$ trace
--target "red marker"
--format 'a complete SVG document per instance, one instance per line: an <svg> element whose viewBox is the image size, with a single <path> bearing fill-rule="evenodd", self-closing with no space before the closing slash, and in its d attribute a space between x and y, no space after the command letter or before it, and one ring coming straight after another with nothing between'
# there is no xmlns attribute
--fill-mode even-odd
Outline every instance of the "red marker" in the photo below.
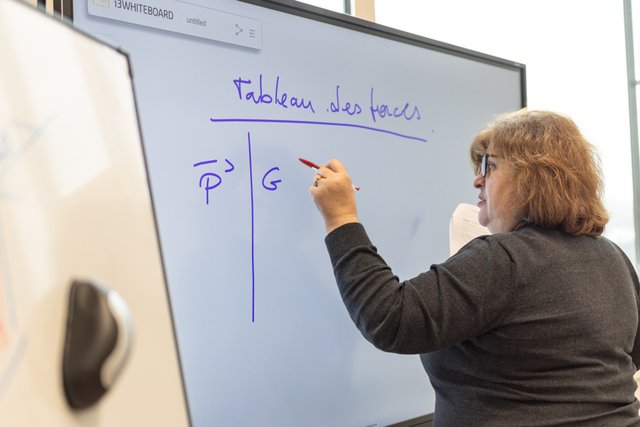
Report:
<svg viewBox="0 0 640 427"><path fill-rule="evenodd" d="M317 170L321 167L320 166L308 160L301 158L299 158L299 161L311 168ZM355 191L359 191L360 189L360 187L354 185L353 188Z"/></svg>
<svg viewBox="0 0 640 427"><path fill-rule="evenodd" d="M300 161L304 164L316 170L317 170L321 167L308 160L301 158L299 158L299 162Z"/></svg>

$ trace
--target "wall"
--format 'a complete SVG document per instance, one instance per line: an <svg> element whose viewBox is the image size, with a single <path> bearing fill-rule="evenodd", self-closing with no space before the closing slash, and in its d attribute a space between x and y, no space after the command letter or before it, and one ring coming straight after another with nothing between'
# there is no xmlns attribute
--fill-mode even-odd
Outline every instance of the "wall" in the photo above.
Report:
<svg viewBox="0 0 640 427"><path fill-rule="evenodd" d="M446 42L527 64L528 104L530 108L548 109L565 113L573 118L586 136L600 151L605 179L605 203L612 217L605 234L622 246L631 259L635 260L632 186L623 10L623 2L606 0L543 0L529 1L497 0L376 0L376 19L378 23Z"/></svg>

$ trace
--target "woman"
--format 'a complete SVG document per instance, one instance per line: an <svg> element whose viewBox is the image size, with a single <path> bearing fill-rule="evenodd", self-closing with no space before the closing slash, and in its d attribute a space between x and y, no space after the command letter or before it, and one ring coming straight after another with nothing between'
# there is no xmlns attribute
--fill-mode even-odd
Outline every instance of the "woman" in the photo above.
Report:
<svg viewBox="0 0 640 427"><path fill-rule="evenodd" d="M600 199L602 182L593 149L569 118L552 112L523 110L502 116L477 135L470 147L471 158L476 174L473 184L479 191L479 222L494 234L474 239L448 260L411 279L400 283L367 237L364 228L358 221L351 181L343 165L335 159L319 169L310 192L325 222L328 235L325 239L342 298L352 318L363 335L378 348L389 352L419 354L436 394L434 426L478 426L571 425L616 426L640 425L633 376L640 361L640 345L638 341L639 285L632 264L617 246L601 235L609 218Z"/></svg>

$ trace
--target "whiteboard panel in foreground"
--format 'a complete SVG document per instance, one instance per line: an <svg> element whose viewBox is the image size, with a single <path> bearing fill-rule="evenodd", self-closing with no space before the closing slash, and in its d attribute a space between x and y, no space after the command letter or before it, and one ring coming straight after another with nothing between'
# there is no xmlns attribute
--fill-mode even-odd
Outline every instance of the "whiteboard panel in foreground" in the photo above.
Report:
<svg viewBox="0 0 640 427"><path fill-rule="evenodd" d="M523 106L523 66L463 50L293 2L243 2L227 0L154 0L152 8L135 7L136 2L75 1L75 25L126 49L130 54L160 234L193 426L379 426L433 412L435 396L417 356L382 353L364 340L352 323L339 296L324 243L324 225L308 193L315 172L298 161L299 156L320 164L334 157L343 161L360 190L357 194L359 214L373 240L399 276L406 280L448 257L449 219L458 203L478 200L467 151L472 136L496 114Z"/></svg>
<svg viewBox="0 0 640 427"><path fill-rule="evenodd" d="M189 425L186 408L139 134L127 57L15 0L0 0L0 199L0 426L177 426ZM112 388L92 407L74 413L66 403L62 381L62 359L70 284L75 279L90 280L118 292L130 308L134 326L133 348L126 366Z"/></svg>

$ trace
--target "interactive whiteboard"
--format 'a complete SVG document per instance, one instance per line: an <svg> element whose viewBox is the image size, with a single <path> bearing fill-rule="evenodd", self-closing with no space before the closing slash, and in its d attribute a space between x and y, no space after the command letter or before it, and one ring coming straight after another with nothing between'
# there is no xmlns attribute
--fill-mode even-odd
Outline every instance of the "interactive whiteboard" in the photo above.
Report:
<svg viewBox="0 0 640 427"><path fill-rule="evenodd" d="M127 56L16 0L0 0L0 189L0 426L132 426L188 426L188 416L141 145ZM123 371L100 401L82 410L72 410L65 398L63 386L63 352L71 283L77 280L87 281L118 292L128 307L133 325L132 347Z"/></svg>
<svg viewBox="0 0 640 427"><path fill-rule="evenodd" d="M339 297L324 244L324 226L308 193L314 172L297 161L300 156L320 164L334 157L343 161L360 190L357 195L359 215L378 248L402 279L414 276L447 257L449 216L460 202L475 203L477 196L467 150L474 133L497 114L524 106L524 66L292 2L242 2L226 0L159 0L153 1L87 0L75 2L75 25L130 52L158 223L193 426L230 425L255 426L365 426L390 424L434 411L434 395L417 357L382 353L364 340L353 325Z"/></svg>

